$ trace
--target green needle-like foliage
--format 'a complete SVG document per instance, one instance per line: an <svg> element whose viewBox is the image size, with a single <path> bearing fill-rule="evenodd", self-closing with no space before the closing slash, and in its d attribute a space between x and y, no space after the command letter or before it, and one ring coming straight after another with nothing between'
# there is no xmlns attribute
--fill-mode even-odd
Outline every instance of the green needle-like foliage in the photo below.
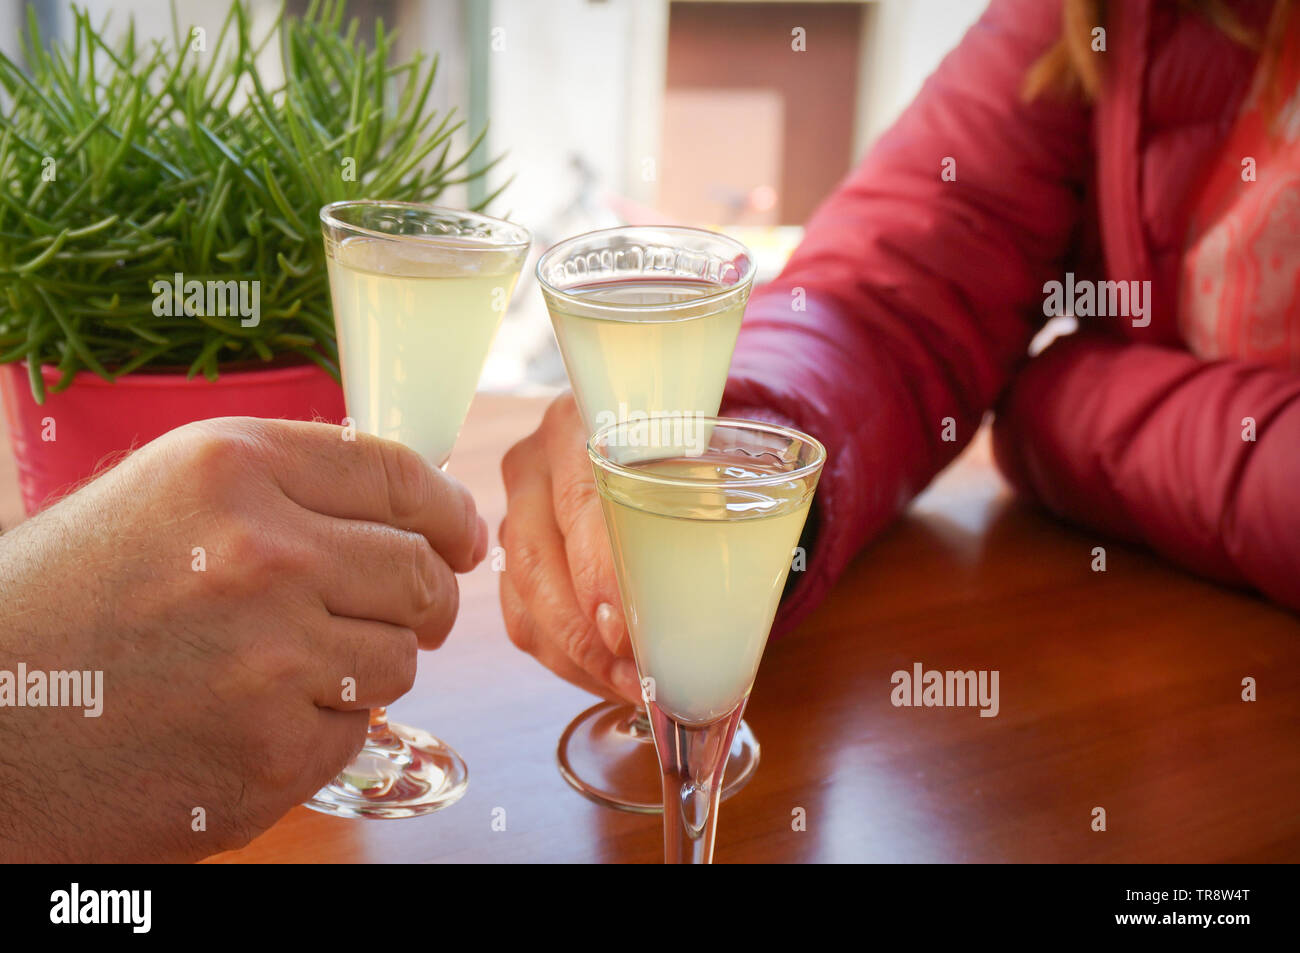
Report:
<svg viewBox="0 0 1300 953"><path fill-rule="evenodd" d="M0 363L27 359L34 397L43 402L42 363L60 368L59 390L84 368L110 380L144 366L179 367L214 379L221 364L298 353L336 373L337 355L318 211L327 202L356 196L430 202L449 185L482 175L488 167L468 169L469 156L484 134L453 156L452 138L466 123L427 108L438 60L390 65L391 38L380 22L371 41L361 40L355 19L345 27L343 0L315 1L303 19L278 17L269 35L253 38L244 0L234 0L214 43L175 29L172 42L137 43L133 25L115 45L77 8L71 43L45 50L30 10L25 38L27 70L0 54L0 83L8 97L0 123ZM260 281L260 322L243 328L238 316L154 315L154 285L181 271L187 281ZM254 62L269 43L279 43L286 80L268 89Z"/></svg>

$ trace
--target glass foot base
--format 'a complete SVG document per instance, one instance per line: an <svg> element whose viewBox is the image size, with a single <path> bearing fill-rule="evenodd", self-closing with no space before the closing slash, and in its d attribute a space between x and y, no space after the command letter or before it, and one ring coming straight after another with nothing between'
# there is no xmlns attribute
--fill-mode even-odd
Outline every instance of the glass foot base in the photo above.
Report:
<svg viewBox="0 0 1300 953"><path fill-rule="evenodd" d="M605 806L634 813L661 814L663 809L661 772L648 721L643 713L630 705L602 702L585 711L569 724L559 741L557 756L560 773L573 788L586 797ZM753 775L760 758L759 746L747 724L742 721L736 731L724 776L723 799L730 797L743 787Z"/></svg>
<svg viewBox="0 0 1300 953"><path fill-rule="evenodd" d="M427 732L396 724L373 727L362 752L329 784L304 805L321 813L337 816L387 819L417 816L435 812L456 802L464 794L468 784L467 766L455 751Z"/></svg>

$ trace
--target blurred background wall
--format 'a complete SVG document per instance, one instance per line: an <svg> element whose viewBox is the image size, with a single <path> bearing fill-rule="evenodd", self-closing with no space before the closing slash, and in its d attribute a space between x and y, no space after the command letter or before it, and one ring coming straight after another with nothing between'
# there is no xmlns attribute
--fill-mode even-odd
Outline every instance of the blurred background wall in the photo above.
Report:
<svg viewBox="0 0 1300 953"><path fill-rule="evenodd" d="M448 205L472 205L509 179L511 183L489 209L532 228L538 251L570 234L623 222L675 222L727 230L755 250L762 280L774 276L799 240L801 223L913 97L927 76L983 10L987 0L836 0L829 2L742 0L351 0L349 10L369 33L378 19L397 31L400 55L419 49L442 57L432 105L441 110L456 108L474 131L490 124L480 157L507 154L487 179L443 196ZM489 361L482 385L490 389L533 390L559 387L565 382L542 303L529 269ZM223 0L82 0L94 20L121 30L134 17L139 36L169 36L173 9L183 29L198 25L215 37L227 8ZM0 50L20 60L17 31L26 3L0 0ZM48 37L64 35L70 20L64 0L38 0L32 5ZM282 8L278 0L248 0L260 24L271 24ZM274 76L279 71L277 51L267 50L262 68ZM286 0L289 14L305 11L308 0Z"/></svg>

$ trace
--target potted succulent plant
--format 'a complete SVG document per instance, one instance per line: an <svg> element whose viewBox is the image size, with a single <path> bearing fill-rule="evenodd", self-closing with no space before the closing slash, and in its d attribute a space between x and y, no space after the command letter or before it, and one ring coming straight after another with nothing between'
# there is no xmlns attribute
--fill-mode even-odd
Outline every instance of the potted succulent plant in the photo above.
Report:
<svg viewBox="0 0 1300 953"><path fill-rule="evenodd" d="M93 472L104 461L190 420L229 414L339 420L343 413L329 291L316 213L327 202L352 196L432 201L449 185L483 174L468 161L479 139L452 155L452 137L464 124L427 108L438 64L418 55L402 65L390 64L391 38L380 23L367 43L354 20L345 28L343 2L315 3L302 18L279 18L268 35L254 38L244 0L234 0L218 36L174 29L172 42L137 42L133 25L113 44L76 9L70 42L46 50L31 16L25 36L25 68L0 55L0 84L8 96L0 118L0 382L26 507L30 513ZM285 80L271 85L259 72L257 61L278 43Z"/></svg>

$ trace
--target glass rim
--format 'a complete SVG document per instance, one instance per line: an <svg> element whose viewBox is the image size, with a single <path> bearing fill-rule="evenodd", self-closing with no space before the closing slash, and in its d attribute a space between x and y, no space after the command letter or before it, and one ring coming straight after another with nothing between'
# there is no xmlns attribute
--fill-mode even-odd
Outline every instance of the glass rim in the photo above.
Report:
<svg viewBox="0 0 1300 953"><path fill-rule="evenodd" d="M544 293L571 302L579 302L584 308L599 312L608 312L622 314L643 314L649 312L670 312L675 309L681 310L711 304L751 288L756 274L756 264L752 251L737 239L723 233L693 226L675 225L621 225L588 231L563 239L545 250L539 258L534 269L535 275ZM557 287L545 277L543 269L561 250L580 241L602 236L637 232L665 232L694 237L702 236L732 244L745 259L747 267L741 277L733 285L719 287L717 291L676 304L623 304L595 303ZM700 314L691 318L709 316Z"/></svg>
<svg viewBox="0 0 1300 953"><path fill-rule="evenodd" d="M791 427L747 418L700 415L689 419L704 423L752 432L756 431L787 437L811 447L815 457L809 462L789 471L761 477L724 479L701 477L670 477L649 473L645 470L620 464L600 454L596 448L598 439L619 428L633 424L643 424L656 419L672 421L672 417L650 418L634 421L617 421L600 428L587 440L586 448L591 463L602 470L643 482L664 486L693 487L714 487L722 489L734 489L757 486L769 486L803 478L821 470L827 458L826 448L817 438Z"/></svg>
<svg viewBox="0 0 1300 953"><path fill-rule="evenodd" d="M370 237L392 241L400 241L417 237L423 242L461 248L471 246L503 250L529 248L532 243L532 233L524 226L478 212L427 203L396 200L370 199L345 199L328 203L320 208L319 219L323 228L338 228ZM502 239L449 235L402 235L385 232L344 221L336 217L336 212L345 208L396 208L456 217L515 233L513 239Z"/></svg>

